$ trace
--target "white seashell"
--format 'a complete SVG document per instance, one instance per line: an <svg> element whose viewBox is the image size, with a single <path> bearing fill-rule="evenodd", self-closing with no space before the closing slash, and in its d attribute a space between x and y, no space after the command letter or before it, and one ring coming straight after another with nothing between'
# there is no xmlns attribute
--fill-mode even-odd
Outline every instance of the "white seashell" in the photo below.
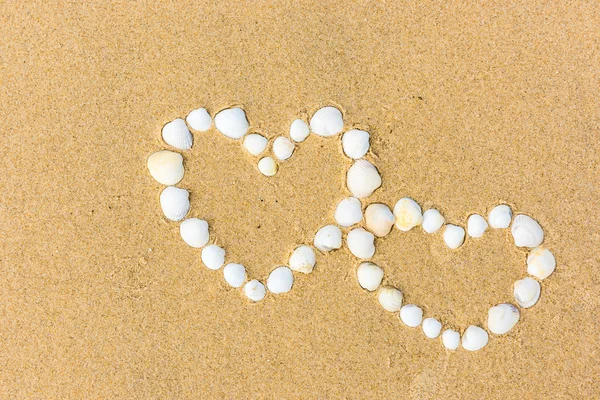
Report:
<svg viewBox="0 0 600 400"><path fill-rule="evenodd" d="M241 287L245 281L247 276L245 268L243 265L234 263L229 263L224 267L223 272L225 281L231 286L235 288Z"/></svg>
<svg viewBox="0 0 600 400"><path fill-rule="evenodd" d="M505 333L512 329L519 320L520 316L519 310L514 305L503 303L489 309L488 314L488 320L487 324L490 331L495 334L500 335Z"/></svg>
<svg viewBox="0 0 600 400"><path fill-rule="evenodd" d="M488 224L482 216L478 214L473 214L468 218L467 225L467 231L468 235L474 238L481 238L488 227Z"/></svg>
<svg viewBox="0 0 600 400"><path fill-rule="evenodd" d="M362 159L356 161L349 169L347 173L347 187L354 196L358 198L364 198L370 196L375 190L381 186L382 181L378 171L371 163Z"/></svg>
<svg viewBox="0 0 600 400"><path fill-rule="evenodd" d="M495 229L502 228L507 228L510 224L512 217L512 211L510 207L506 205L499 205L491 210L488 216L488 221L490 226Z"/></svg>
<svg viewBox="0 0 600 400"><path fill-rule="evenodd" d="M379 302L384 309L389 312L396 312L400 310L402 303L403 296L400 290L390 286L387 286L382 288L379 292L378 297Z"/></svg>
<svg viewBox="0 0 600 400"><path fill-rule="evenodd" d="M395 226L400 230L405 232L422 223L423 219L420 206L413 200L409 198L402 198L395 204L393 212L396 219Z"/></svg>
<svg viewBox="0 0 600 400"><path fill-rule="evenodd" d="M320 109L314 114L310 121L310 127L311 131L320 136L326 137L333 136L341 132L343 129L344 124L341 112L336 108L329 106Z"/></svg>
<svg viewBox="0 0 600 400"><path fill-rule="evenodd" d="M438 210L433 209L429 209L423 213L423 218L422 227L425 232L430 233L435 233L441 228L445 221L444 217L440 213Z"/></svg>
<svg viewBox="0 0 600 400"><path fill-rule="evenodd" d="M357 272L357 277L359 285L363 288L369 291L373 291L377 289L381 283L384 275L383 269L373 263L369 262L364 262L359 265Z"/></svg>
<svg viewBox="0 0 600 400"><path fill-rule="evenodd" d="M314 243L315 247L319 250L323 252L328 252L340 248L342 244L342 232L337 226L333 225L328 225L319 229L315 236Z"/></svg>
<svg viewBox="0 0 600 400"><path fill-rule="evenodd" d="M217 130L229 138L234 139L240 139L247 133L249 126L244 110L240 108L231 108L223 110L216 114L214 120Z"/></svg>
<svg viewBox="0 0 600 400"><path fill-rule="evenodd" d="M147 166L152 177L158 182L164 185L175 185L182 179L184 175L183 158L180 154L167 150L163 150L152 154L148 157Z"/></svg>
<svg viewBox="0 0 600 400"><path fill-rule="evenodd" d="M423 312L421 308L413 304L409 304L404 306L400 310L400 318L404 324L410 327L416 327L420 325L422 321Z"/></svg>
<svg viewBox="0 0 600 400"><path fill-rule="evenodd" d="M439 336L442 326L442 325L437 319L433 318L426 318L423 322L422 326L424 333L428 338L433 339L437 338Z"/></svg>
<svg viewBox="0 0 600 400"><path fill-rule="evenodd" d="M511 231L516 247L526 247L533 248L538 246L543 242L544 236L543 230L537 221L526 215L520 214L515 217L511 227Z"/></svg>
<svg viewBox="0 0 600 400"><path fill-rule="evenodd" d="M349 197L342 200L338 205L335 212L334 217L338 224L344 227L348 227L353 225L361 221L363 217L361 201L354 197Z"/></svg>
<svg viewBox="0 0 600 400"><path fill-rule="evenodd" d="M467 328L463 334L462 341L462 347L469 351L476 351L484 347L488 343L489 337L487 332L483 329L476 326L472 325Z"/></svg>
<svg viewBox="0 0 600 400"><path fill-rule="evenodd" d="M316 263L316 258L314 250L310 246L303 245L296 248L292 254L289 261L289 265L291 270L303 273L311 273L313 270Z"/></svg>
<svg viewBox="0 0 600 400"><path fill-rule="evenodd" d="M264 285L259 281L254 279L248 282L244 286L244 292L247 297L251 300L256 302L261 300L265 297L266 291Z"/></svg>
<svg viewBox="0 0 600 400"><path fill-rule="evenodd" d="M444 346L449 350L456 350L458 347L460 343L460 333L451 329L446 329L442 334L442 341Z"/></svg>
<svg viewBox="0 0 600 400"><path fill-rule="evenodd" d="M166 218L172 221L181 221L187 214L190 207L189 194L187 190L178 188L173 186L168 186L160 193L160 204L163 212Z"/></svg>
<svg viewBox="0 0 600 400"><path fill-rule="evenodd" d="M526 278L516 281L514 285L514 297L517 303L523 308L529 308L536 304L539 299L541 293L541 289L540 285L537 281L530 277L526 277Z"/></svg>
<svg viewBox="0 0 600 400"><path fill-rule="evenodd" d="M280 160L286 160L291 157L294 151L295 146L288 138L284 137L278 137L273 143L273 147L272 147L274 155Z"/></svg>
<svg viewBox="0 0 600 400"><path fill-rule="evenodd" d="M342 147L345 154L350 158L355 159L359 159L363 157L368 151L370 146L369 140L370 136L368 132L360 130L350 130L343 134L342 139Z"/></svg>
<svg viewBox="0 0 600 400"><path fill-rule="evenodd" d="M310 132L308 125L304 121L300 119L295 119L292 123L290 127L290 137L293 141L298 143L304 141L308 136Z"/></svg>
<svg viewBox="0 0 600 400"><path fill-rule="evenodd" d="M244 138L243 145L250 154L254 156L257 156L264 152L267 146L268 142L267 138L259 134L249 134Z"/></svg>
<svg viewBox="0 0 600 400"><path fill-rule="evenodd" d="M190 218L182 222L180 226L180 234L185 243L192 247L197 248L201 248L207 244L209 239L209 227L207 222L203 220L196 218Z"/></svg>
<svg viewBox="0 0 600 400"><path fill-rule="evenodd" d="M267 287L272 293L277 294L286 293L290 291L292 287L294 281L292 272L289 268L285 266L281 266L273 270L270 274L267 280Z"/></svg>
<svg viewBox="0 0 600 400"><path fill-rule="evenodd" d="M170 122L165 125L162 130L162 136L165 143L171 146L181 150L187 150L191 149L193 143L193 139L192 135L183 119L178 118Z"/></svg>
<svg viewBox="0 0 600 400"><path fill-rule="evenodd" d="M205 108L198 108L198 109L191 111L186 118L187 124L194 130L202 132L207 131L211 127L212 123L212 119L210 115Z"/></svg>
<svg viewBox="0 0 600 400"><path fill-rule="evenodd" d="M204 247L201 253L201 259L204 265L208 268L212 270L217 270L224 264L225 254L225 250L217 245L209 245Z"/></svg>
<svg viewBox="0 0 600 400"><path fill-rule="evenodd" d="M362 259L366 259L370 258L374 255L375 251L374 241L375 237L371 232L369 232L362 228L355 228L349 232L346 239L350 252L355 256Z"/></svg>
<svg viewBox="0 0 600 400"><path fill-rule="evenodd" d="M392 228L395 222L395 217L387 205L378 203L375 203L368 206L365 211L365 221L367 229L371 231L375 236L382 237L387 235Z"/></svg>
<svg viewBox="0 0 600 400"><path fill-rule="evenodd" d="M270 157L264 157L258 161L258 168L261 173L266 176L270 177L275 175L277 171L278 168L276 163L274 159Z"/></svg>
<svg viewBox="0 0 600 400"><path fill-rule="evenodd" d="M445 244L451 249L455 249L461 246L464 242L465 235L465 231L462 227L450 224L447 224L443 236Z"/></svg>
<svg viewBox="0 0 600 400"><path fill-rule="evenodd" d="M554 272L556 266L556 262L555 258L551 252L547 249L537 247L531 251L527 259L527 266L528 264L527 272L532 275L541 280L545 279Z"/></svg>

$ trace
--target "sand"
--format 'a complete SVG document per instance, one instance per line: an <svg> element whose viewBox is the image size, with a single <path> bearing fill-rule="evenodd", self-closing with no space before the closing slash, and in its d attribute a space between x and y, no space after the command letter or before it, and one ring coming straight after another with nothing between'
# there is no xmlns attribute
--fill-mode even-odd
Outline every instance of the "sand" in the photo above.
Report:
<svg viewBox="0 0 600 400"><path fill-rule="evenodd" d="M600 299L599 168L600 6L593 2L447 3L274 1L241 3L127 2L72 4L13 2L0 5L0 397L5 398L428 398L497 399L594 398L600 396L598 314ZM425 208L437 207L450 222L465 225L469 213L485 213L502 201L540 221L559 267L542 285L542 298L509 334L493 338L483 351L445 352L439 340L426 340L421 330L403 327L396 315L382 311L373 294L359 290L355 277L356 261L345 249L319 259L314 274L298 277L291 292L250 305L239 291L227 287L220 273L200 265L199 252L181 242L177 224L164 220L157 201L161 187L146 173L145 158L161 147L160 130L165 123L203 105L212 113L233 104L245 107L253 130L271 137L286 133L292 120L330 103L342 108L347 125L370 130L373 150L367 157L379 167L385 184L371 199L392 205L399 197L411 196ZM244 263L253 276L264 278L272 268L285 262L295 245L309 241L318 227L333 218L334 205L344 196L344 172L348 165L338 141L310 136L274 178L261 177L240 144L212 132L195 135L195 147L186 156L186 175L181 184L192 192L192 214L209 220L213 240L227 248L228 258ZM525 276L525 251L514 248L506 231L494 231L454 252L445 248L440 237L415 230L381 239L375 260L387 269L385 282L402 288L406 302L418 303L447 326L463 329L470 324L484 325L488 307L512 299L512 282Z"/></svg>

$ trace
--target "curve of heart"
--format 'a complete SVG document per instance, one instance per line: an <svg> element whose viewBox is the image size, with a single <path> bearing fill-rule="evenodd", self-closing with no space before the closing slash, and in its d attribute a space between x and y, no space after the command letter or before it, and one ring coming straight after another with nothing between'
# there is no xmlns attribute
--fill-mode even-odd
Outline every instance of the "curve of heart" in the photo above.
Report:
<svg viewBox="0 0 600 400"><path fill-rule="evenodd" d="M456 249L465 242L465 229L457 225L448 224L437 210L428 210L422 213L418 204L409 198L401 198L391 211L387 205L374 203L363 208L366 199L383 184L376 167L363 158L369 150L369 135L366 131L348 130L341 137L343 153L355 161L346 174L347 186L353 197L346 198L336 207L335 218L338 225L352 228L346 236L346 243L351 253L360 260L357 270L358 285L369 292L379 289L378 300L386 311L399 312L400 320L409 327L423 326L424 335L432 339L441 336L443 345L450 350L458 349L461 339L461 333L448 328L440 335L443 324L432 316L423 320L423 310L415 304L402 305L402 292L391 286L380 287L384 273L380 267L368 261L374 254L376 238L386 236L395 227L402 232L420 225L426 233L436 233L444 227L443 239L449 248ZM540 282L555 270L555 259L550 251L540 246L543 240L543 231L537 222L524 214L512 215L512 210L506 205L498 205L489 213L487 222L481 215L472 214L467 223L469 237L481 237L489 226L497 229L508 228L512 222L511 232L518 247L532 248L527 258L528 273L536 278L527 277L516 282L514 287L515 301L522 309L535 305L540 295ZM192 131L207 131L214 126L217 131L234 140L243 139L243 147L255 157L267 151L268 139L257 134L248 134L249 125L242 107L223 109L213 119L203 107L193 111L184 119L178 118L166 124L162 130L162 138L166 144L178 150L190 150L193 143ZM160 195L161 208L168 220L183 221L189 210L189 192L174 186L184 177L183 156L169 150L161 150L151 155L146 162L151 174L159 183L167 185ZM314 113L309 125L300 118L291 123L290 139L281 136L272 141L272 151L280 163L292 156L295 148L311 133L326 137L338 137L344 129L343 115L336 107L326 106ZM293 273L311 273L316 262L315 250L304 243L296 249L290 258L289 266L282 266L273 270L266 281L267 289L274 294L287 293L293 287ZM194 248L202 248L202 261L209 269L219 270L225 262L225 250L216 245L207 245L209 240L208 223L197 218L188 218L180 224L180 233L185 242ZM251 302L261 301L267 293L265 285L256 279L248 279L245 266L229 262L223 269L225 279L229 285L241 289ZM518 322L521 313L515 305L504 303L491 308L488 313L488 330L495 334L505 334ZM318 229L313 246L325 254L342 247L342 231L335 223ZM488 343L489 335L485 329L472 325L462 332L462 348L473 351L481 349ZM257 169L266 176L274 176L279 166L273 157L264 156L257 162Z"/></svg>

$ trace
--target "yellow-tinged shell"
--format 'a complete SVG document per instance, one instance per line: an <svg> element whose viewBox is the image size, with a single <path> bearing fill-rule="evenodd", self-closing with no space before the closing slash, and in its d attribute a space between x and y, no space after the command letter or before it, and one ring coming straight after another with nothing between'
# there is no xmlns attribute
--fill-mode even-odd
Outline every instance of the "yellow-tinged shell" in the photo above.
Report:
<svg viewBox="0 0 600 400"><path fill-rule="evenodd" d="M156 181L164 185L168 185L169 186L174 185L181 181L184 175L183 157L179 154L168 150L163 150L152 154L148 157L147 164L150 174Z"/></svg>
<svg viewBox="0 0 600 400"><path fill-rule="evenodd" d="M414 227L419 225L423 222L423 218L420 206L413 200L409 198L402 198L395 204L393 213L396 219L395 226L402 231L408 231Z"/></svg>

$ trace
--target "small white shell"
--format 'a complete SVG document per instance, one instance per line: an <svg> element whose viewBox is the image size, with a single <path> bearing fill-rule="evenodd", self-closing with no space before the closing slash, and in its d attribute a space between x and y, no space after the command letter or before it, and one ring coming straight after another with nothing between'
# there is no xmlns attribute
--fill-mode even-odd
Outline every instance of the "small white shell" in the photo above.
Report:
<svg viewBox="0 0 600 400"><path fill-rule="evenodd" d="M334 214L334 218L338 224L344 227L348 227L353 225L361 221L363 217L361 201L354 197L349 197L342 200L338 205Z"/></svg>
<svg viewBox="0 0 600 400"><path fill-rule="evenodd" d="M150 174L156 181L164 185L175 185L182 179L184 175L183 158L180 154L167 150L163 150L152 154L148 157L147 164Z"/></svg>
<svg viewBox="0 0 600 400"><path fill-rule="evenodd" d="M198 108L198 109L191 111L186 118L187 124L194 130L202 132L207 131L211 127L212 123L212 119L210 115L205 108Z"/></svg>
<svg viewBox="0 0 600 400"><path fill-rule="evenodd" d="M178 118L164 125L162 129L162 136L165 143L171 146L181 150L186 150L191 149L193 141L192 135L183 119Z"/></svg>
<svg viewBox="0 0 600 400"><path fill-rule="evenodd" d="M444 346L449 350L456 350L458 347L460 343L460 333L451 329L446 329L442 334L442 341Z"/></svg>
<svg viewBox="0 0 600 400"><path fill-rule="evenodd" d="M323 252L328 252L340 248L342 244L342 232L337 226L333 225L328 225L319 229L315 236L314 243L315 247L319 250Z"/></svg>
<svg viewBox="0 0 600 400"><path fill-rule="evenodd" d="M244 292L247 297L251 300L256 302L261 300L265 297L266 291L264 285L259 281L254 279L248 282L244 286Z"/></svg>
<svg viewBox="0 0 600 400"><path fill-rule="evenodd" d="M423 213L423 218L422 227L424 231L431 234L437 232L441 228L445 221L444 217L440 213L437 209L429 209Z"/></svg>
<svg viewBox="0 0 600 400"><path fill-rule="evenodd" d="M489 336L487 332L483 329L476 326L472 325L467 328L463 334L462 341L462 347L469 351L476 351L481 349L487 344L489 340Z"/></svg>
<svg viewBox="0 0 600 400"><path fill-rule="evenodd" d="M292 272L289 268L285 266L281 266L273 270L270 274L267 280L267 287L269 291L275 294L288 293L291 289L294 281Z"/></svg>
<svg viewBox="0 0 600 400"><path fill-rule="evenodd" d="M391 312L396 312L400 310L402 303L403 296L400 290L390 286L386 286L381 289L378 294L378 300L381 305L386 311Z"/></svg>
<svg viewBox="0 0 600 400"><path fill-rule="evenodd" d="M180 234L185 243L192 247L197 248L201 248L206 245L209 239L209 227L207 222L203 220L196 218L189 218L182 222L180 226Z"/></svg>
<svg viewBox="0 0 600 400"><path fill-rule="evenodd" d="M313 270L316 263L316 258L314 250L310 246L303 245L296 248L292 254L289 261L289 265L291 270L303 273L311 273Z"/></svg>
<svg viewBox="0 0 600 400"><path fill-rule="evenodd" d="M300 119L295 119L292 123L290 127L290 138L295 142L299 143L304 141L308 136L310 132L308 125L304 121Z"/></svg>
<svg viewBox="0 0 600 400"><path fill-rule="evenodd" d="M376 189L380 187L382 182L379 173L374 165L365 160L361 159L356 161L349 169L347 173L347 186L354 197L363 198L370 196Z"/></svg>
<svg viewBox="0 0 600 400"><path fill-rule="evenodd" d="M465 235L465 231L462 227L450 224L447 224L443 234L444 241L450 249L455 249L461 246L464 242Z"/></svg>
<svg viewBox="0 0 600 400"><path fill-rule="evenodd" d="M541 280L546 278L553 273L556 267L556 262L555 258L551 252L547 249L537 247L530 252L526 262L528 266L527 271L530 275L532 275Z"/></svg>
<svg viewBox="0 0 600 400"><path fill-rule="evenodd" d="M533 248L538 246L543 242L544 236L543 230L537 221L526 215L520 214L515 217L511 227L511 231L516 247L526 247Z"/></svg>
<svg viewBox="0 0 600 400"><path fill-rule="evenodd" d="M511 304L503 303L489 309L488 314L488 320L487 325L489 330L493 333L499 335L503 334L511 330L519 320L520 314L518 308Z"/></svg>
<svg viewBox="0 0 600 400"><path fill-rule="evenodd" d="M364 262L359 265L357 272L357 277L359 285L363 288L369 291L373 291L377 289L381 283L384 275L383 269L373 263L369 262Z"/></svg>
<svg viewBox="0 0 600 400"><path fill-rule="evenodd" d="M224 267L223 272L225 281L231 286L235 288L241 287L245 281L247 276L245 268L243 265L234 263L229 263Z"/></svg>
<svg viewBox="0 0 600 400"><path fill-rule="evenodd" d="M387 235L391 230L395 222L395 217L387 205L378 203L375 203L368 206L365 211L365 221L367 229L371 231L375 236L382 237Z"/></svg>
<svg viewBox="0 0 600 400"><path fill-rule="evenodd" d="M310 120L310 125L311 131L320 136L327 137L336 135L342 131L344 125L341 112L336 108L330 106L319 109Z"/></svg>
<svg viewBox="0 0 600 400"><path fill-rule="evenodd" d="M160 193L160 204L163 212L166 218L172 221L181 221L187 214L190 207L189 194L187 190L178 188L173 186L168 186Z"/></svg>
<svg viewBox="0 0 600 400"><path fill-rule="evenodd" d="M250 154L254 156L257 156L264 152L267 146L268 142L267 138L259 134L252 133L246 136L243 141L243 145Z"/></svg>
<svg viewBox="0 0 600 400"><path fill-rule="evenodd" d="M277 137L273 143L272 149L276 157L280 160L286 160L290 158L294 151L295 146L288 138L284 137Z"/></svg>
<svg viewBox="0 0 600 400"><path fill-rule="evenodd" d="M259 160L259 161L257 166L259 171L264 175L270 177L275 175L278 169L277 165L275 161L272 157L264 157Z"/></svg>
<svg viewBox="0 0 600 400"><path fill-rule="evenodd" d="M343 134L342 139L342 145L344 153L350 158L354 159L358 159L363 157L368 151L370 146L369 141L370 136L368 132L360 130L350 130Z"/></svg>
<svg viewBox="0 0 600 400"><path fill-rule="evenodd" d="M499 205L491 210L488 216L488 220L489 224L492 228L499 229L507 228L510 224L512 217L512 211L510 207L506 205Z"/></svg>
<svg viewBox="0 0 600 400"><path fill-rule="evenodd" d="M433 318L426 318L423 322L422 326L424 333L428 338L433 339L437 338L439 336L442 326L442 325L437 319Z"/></svg>
<svg viewBox="0 0 600 400"><path fill-rule="evenodd" d="M420 206L413 200L409 198L402 198L395 204L393 212L396 219L395 226L400 230L405 232L422 223L423 219Z"/></svg>
<svg viewBox="0 0 600 400"><path fill-rule="evenodd" d="M369 232L362 228L356 228L351 230L348 234L346 239L349 249L352 254L358 258L365 259L371 258L375 252L374 240L375 238L373 234Z"/></svg>
<svg viewBox="0 0 600 400"><path fill-rule="evenodd" d="M541 289L540 285L537 281L530 277L526 277L526 278L516 281L514 285L514 297L517 303L523 308L529 308L536 304L539 299L541 293Z"/></svg>
<svg viewBox="0 0 600 400"><path fill-rule="evenodd" d="M413 304L409 304L404 306L400 310L400 318L404 324L410 327L416 327L420 325L422 321L423 312L421 308Z"/></svg>
<svg viewBox="0 0 600 400"><path fill-rule="evenodd" d="M474 238L481 238L488 227L488 224L482 216L478 214L473 214L468 218L467 225L467 229L468 235Z"/></svg>
<svg viewBox="0 0 600 400"><path fill-rule="evenodd" d="M231 108L223 110L216 114L214 120L217 130L227 137L233 139L240 139L247 133L249 126L244 110L240 108Z"/></svg>
<svg viewBox="0 0 600 400"><path fill-rule="evenodd" d="M201 259L204 265L208 268L212 270L217 270L223 265L225 257L225 250L217 245L209 245L204 247L201 253Z"/></svg>

